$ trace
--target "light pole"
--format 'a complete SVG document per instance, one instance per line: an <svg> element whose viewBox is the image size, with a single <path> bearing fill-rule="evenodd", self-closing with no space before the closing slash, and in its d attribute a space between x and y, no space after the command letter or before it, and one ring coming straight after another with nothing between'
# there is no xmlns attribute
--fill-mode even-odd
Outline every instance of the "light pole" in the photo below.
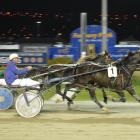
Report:
<svg viewBox="0 0 140 140"><path fill-rule="evenodd" d="M102 6L101 10L102 16L101 15L102 19L102 52L108 51L107 50L108 41L107 38L107 29L108 25L107 20L108 6L108 0L102 0L102 4L101 8Z"/></svg>
<svg viewBox="0 0 140 140"><path fill-rule="evenodd" d="M41 21L37 21L36 23L37 27L37 37L40 37L41 33L40 35L40 27L42 22Z"/></svg>
<svg viewBox="0 0 140 140"><path fill-rule="evenodd" d="M81 40L80 45L81 57L85 56L87 52L86 44L86 40L87 26L87 13L81 13L80 18L80 31L81 37L80 42Z"/></svg>

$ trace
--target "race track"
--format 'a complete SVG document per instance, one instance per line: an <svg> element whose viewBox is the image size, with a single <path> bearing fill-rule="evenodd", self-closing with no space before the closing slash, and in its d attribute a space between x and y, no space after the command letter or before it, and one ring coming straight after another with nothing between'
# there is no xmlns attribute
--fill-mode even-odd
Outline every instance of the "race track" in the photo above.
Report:
<svg viewBox="0 0 140 140"><path fill-rule="evenodd" d="M140 104L136 103L113 103L109 102L106 106L111 110L107 113L102 111L92 102L76 102L68 112L66 103L55 104L51 102L46 102L41 112L38 116L34 118L26 119L21 117L16 113L15 109L11 109L3 111L0 111L0 134L1 140L55 140L86 140L84 139L93 140L113 140L111 139L118 140L140 140Z"/></svg>

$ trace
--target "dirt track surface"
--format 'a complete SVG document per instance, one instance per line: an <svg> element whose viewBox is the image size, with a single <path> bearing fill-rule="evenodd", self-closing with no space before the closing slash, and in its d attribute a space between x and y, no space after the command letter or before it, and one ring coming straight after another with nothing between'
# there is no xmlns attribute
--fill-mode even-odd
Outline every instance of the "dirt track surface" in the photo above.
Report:
<svg viewBox="0 0 140 140"><path fill-rule="evenodd" d="M106 113L100 110L94 103L90 102L77 102L72 106L72 110L68 111L65 103L58 104L54 104L50 102L51 103L46 103L43 109L40 114L36 118L26 119L21 117L16 113L15 109L11 109L3 111L0 111L0 140L58 140L97 140L140 140L140 104L134 103L120 103L122 104L114 103L110 103L107 105L110 109L110 113Z"/></svg>

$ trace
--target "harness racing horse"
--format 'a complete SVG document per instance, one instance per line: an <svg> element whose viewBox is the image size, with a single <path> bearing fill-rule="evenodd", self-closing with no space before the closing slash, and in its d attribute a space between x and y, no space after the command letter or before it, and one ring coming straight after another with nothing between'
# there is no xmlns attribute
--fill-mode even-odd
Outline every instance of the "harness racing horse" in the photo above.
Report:
<svg viewBox="0 0 140 140"><path fill-rule="evenodd" d="M69 89L69 88L76 87L77 87L81 88L85 86L89 87L87 89L89 92L90 96L100 108L104 109L104 106L97 100L95 90L95 86L93 85L97 84L99 87L104 88L109 88L116 91L121 91L125 90L133 97L139 102L140 102L140 99L133 88L131 79L132 75L138 66L136 65L139 64L140 64L140 52L135 52L137 53L129 53L127 57L126 57L122 60L116 63L117 70L118 72L118 76L115 78L110 78L108 77L107 68L106 66L98 65L94 63L86 63L81 64L81 66L76 68L73 80L70 85L66 85L64 93L64 97ZM71 69L69 70L65 71L66 75L70 75L73 73Z"/></svg>
<svg viewBox="0 0 140 140"><path fill-rule="evenodd" d="M91 57L87 56L80 60L81 63L89 61L101 64L102 65L108 65L109 63L109 65L113 63L115 63L117 62L114 62L110 56L107 52L103 53L105 54L99 55L98 56L94 58L90 56ZM118 99L116 99L110 96L107 96L104 88L101 88L103 95L104 100L102 100L106 103L107 103L107 99L109 98L114 102L125 102L126 101L125 94L124 95L123 91L119 91L114 89L111 91L116 93L121 97ZM96 87L100 88L96 83L95 85Z"/></svg>

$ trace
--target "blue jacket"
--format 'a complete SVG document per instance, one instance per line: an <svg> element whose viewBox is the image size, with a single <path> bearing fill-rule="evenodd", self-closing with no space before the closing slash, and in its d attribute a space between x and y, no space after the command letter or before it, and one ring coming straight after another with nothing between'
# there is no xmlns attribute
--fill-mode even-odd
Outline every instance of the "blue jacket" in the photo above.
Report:
<svg viewBox="0 0 140 140"><path fill-rule="evenodd" d="M5 80L8 85L11 85L17 78L18 80L18 76L21 76L28 73L29 70L27 68L21 69L23 70L18 70L18 68L17 68L15 63L11 61L9 61L9 64L8 62L7 67L4 73Z"/></svg>

